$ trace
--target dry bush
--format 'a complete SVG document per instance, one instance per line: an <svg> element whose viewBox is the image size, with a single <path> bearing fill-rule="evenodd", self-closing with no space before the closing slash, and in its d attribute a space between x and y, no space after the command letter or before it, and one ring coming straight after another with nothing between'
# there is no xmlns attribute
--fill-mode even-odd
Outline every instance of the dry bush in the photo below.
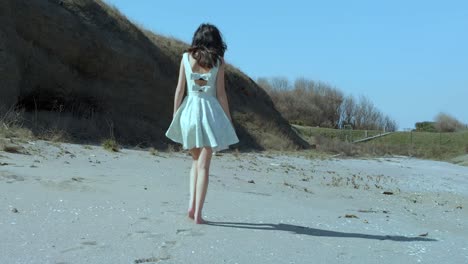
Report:
<svg viewBox="0 0 468 264"><path fill-rule="evenodd" d="M47 141L56 142L66 142L70 140L70 137L66 131L57 129L58 128L52 128L44 131L37 135L37 138L40 139Z"/></svg>
<svg viewBox="0 0 468 264"><path fill-rule="evenodd" d="M167 152L171 153L175 152L179 152L181 149L182 148L178 145L172 144L168 144L167 147Z"/></svg>
<svg viewBox="0 0 468 264"><path fill-rule="evenodd" d="M321 136L317 136L316 141L318 146L317 148L321 151L332 153L341 154L347 156L355 156L361 153L360 152L359 146L351 143L346 142L336 139L332 139L325 137Z"/></svg>
<svg viewBox="0 0 468 264"><path fill-rule="evenodd" d="M264 136L260 138L259 143L267 149L281 150L281 151L294 149L295 147L293 143L285 136L279 136L279 137L273 134L267 133L263 133Z"/></svg>
<svg viewBox="0 0 468 264"><path fill-rule="evenodd" d="M275 77L273 78L259 78L256 83L264 89L270 96L279 112L290 122L312 126L331 127L337 127L340 117L339 111L343 98L343 93L339 90L325 83L312 81L302 78L295 80L294 84L290 84L287 78Z"/></svg>
<svg viewBox="0 0 468 264"><path fill-rule="evenodd" d="M23 127L23 123L24 119L22 111L17 111L12 108L6 110L0 110L0 137L5 138L14 138L29 139L33 138L33 134L30 130Z"/></svg>
<svg viewBox="0 0 468 264"><path fill-rule="evenodd" d="M253 142L252 143L262 147L263 149L280 150L282 151L287 150L294 150L298 148L297 144L293 142L292 137L287 133L294 133L297 137L297 133L295 133L289 125L287 128L291 132L287 131L285 127L278 126L278 124L273 121L263 119L260 117L251 113L244 113L242 114L236 113L235 118L237 122L242 122L249 131L251 131L251 134Z"/></svg>
<svg viewBox="0 0 468 264"><path fill-rule="evenodd" d="M277 110L291 123L302 125L326 127L331 128L343 127L345 125L351 125L355 129L397 131L397 127L396 122L388 116L379 111L367 97L361 96L358 101L352 96L344 96L342 91L326 83L313 81L303 78L296 79L294 83L290 84L287 78L275 77L273 78L261 78L257 79L257 84L265 90L271 97Z"/></svg>
<svg viewBox="0 0 468 264"><path fill-rule="evenodd" d="M347 105L342 111L342 120L344 120L353 126L354 129L367 130L375 130L396 131L397 127L396 122L388 116L383 114L370 100L370 99L362 95L357 101L351 96L347 100L347 104L352 104L351 106ZM350 107L355 109L352 110L346 109ZM347 116L351 112L353 116Z"/></svg>
<svg viewBox="0 0 468 264"><path fill-rule="evenodd" d="M462 123L454 117L448 114L440 112L435 118L435 125L436 129L440 132L454 132L464 127Z"/></svg>
<svg viewBox="0 0 468 264"><path fill-rule="evenodd" d="M150 147L148 151L149 151L150 155L157 156L159 154L158 149L157 151L154 147Z"/></svg>
<svg viewBox="0 0 468 264"><path fill-rule="evenodd" d="M107 139L102 142L102 147L106 150L113 152L119 152L120 148L119 144L113 139Z"/></svg>

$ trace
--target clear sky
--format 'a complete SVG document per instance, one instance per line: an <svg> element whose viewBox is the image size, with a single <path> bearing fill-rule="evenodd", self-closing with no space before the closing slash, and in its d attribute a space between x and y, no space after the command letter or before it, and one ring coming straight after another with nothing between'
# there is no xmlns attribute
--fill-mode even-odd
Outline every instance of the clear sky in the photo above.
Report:
<svg viewBox="0 0 468 264"><path fill-rule="evenodd" d="M468 1L464 0L399 0L387 1L365 0L333 0L323 1L307 0L248 1L244 0L230 1L140 0L136 1L122 0L105 0L115 6L131 20L159 34L175 37L189 43L199 23L208 22L215 24L222 32L228 45L226 60L239 68L252 78L281 76L293 80L299 77L323 81L342 90L346 94L365 95L383 112L396 120L400 129L412 128L417 121L430 121L441 111L452 115L464 123L468 123Z"/></svg>

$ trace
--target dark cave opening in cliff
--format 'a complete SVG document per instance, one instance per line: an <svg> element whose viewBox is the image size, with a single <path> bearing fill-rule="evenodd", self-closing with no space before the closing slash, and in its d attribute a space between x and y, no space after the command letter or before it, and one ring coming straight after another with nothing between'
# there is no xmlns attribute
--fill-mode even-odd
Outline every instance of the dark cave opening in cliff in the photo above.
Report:
<svg viewBox="0 0 468 264"><path fill-rule="evenodd" d="M102 108L97 100L94 98L86 96L73 94L61 94L54 91L40 89L36 89L35 91L19 96L18 100L15 106L16 109L31 113L47 111L48 112L63 113L67 113L71 114L75 117L80 118L91 119L96 114L102 112Z"/></svg>

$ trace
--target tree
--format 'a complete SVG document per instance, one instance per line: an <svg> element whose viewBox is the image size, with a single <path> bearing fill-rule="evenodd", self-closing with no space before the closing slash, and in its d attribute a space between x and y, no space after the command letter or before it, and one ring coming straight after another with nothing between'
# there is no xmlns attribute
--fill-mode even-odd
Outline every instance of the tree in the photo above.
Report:
<svg viewBox="0 0 468 264"><path fill-rule="evenodd" d="M345 97L342 91L326 83L309 80L305 78L297 78L291 86L287 78L279 77L273 78L259 78L256 83L266 90L272 99L278 111L291 123L298 123L311 126L317 126L335 128L351 125L356 129L377 129L391 131L396 131L396 122L389 117L382 114L367 97L361 96L358 101L351 95Z"/></svg>

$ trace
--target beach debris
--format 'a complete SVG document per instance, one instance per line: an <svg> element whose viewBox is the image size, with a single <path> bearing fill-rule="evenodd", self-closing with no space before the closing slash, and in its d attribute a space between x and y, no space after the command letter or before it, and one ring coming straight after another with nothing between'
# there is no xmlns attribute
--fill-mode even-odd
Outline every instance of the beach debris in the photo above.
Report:
<svg viewBox="0 0 468 264"><path fill-rule="evenodd" d="M177 229L176 232L176 234L187 232L191 231L191 229Z"/></svg>
<svg viewBox="0 0 468 264"><path fill-rule="evenodd" d="M376 213L379 212L371 209L370 209L359 209L358 212L365 213Z"/></svg>
<svg viewBox="0 0 468 264"><path fill-rule="evenodd" d="M19 213L18 209L17 208L13 208L10 210L14 213Z"/></svg>
<svg viewBox="0 0 468 264"><path fill-rule="evenodd" d="M255 181L253 180L248 180L248 183L255 184Z"/></svg>
<svg viewBox="0 0 468 264"><path fill-rule="evenodd" d="M11 164L5 162L1 162L0 165L1 166L6 166Z"/></svg>
<svg viewBox="0 0 468 264"><path fill-rule="evenodd" d="M360 218L356 216L357 215L351 214L347 214L346 213L345 218Z"/></svg>
<svg viewBox="0 0 468 264"><path fill-rule="evenodd" d="M69 158L74 158L77 156L71 152L67 150L66 150L62 153L67 154L71 157Z"/></svg>
<svg viewBox="0 0 468 264"><path fill-rule="evenodd" d="M148 188L146 187L144 187L144 190L148 190Z"/></svg>
<svg viewBox="0 0 468 264"><path fill-rule="evenodd" d="M457 209L461 209L464 208L460 205L459 205L455 208Z"/></svg>
<svg viewBox="0 0 468 264"><path fill-rule="evenodd" d="M24 147L23 147L19 145L9 144L4 146L3 147L3 151L10 153L17 154L22 154L27 155L29 154Z"/></svg>
<svg viewBox="0 0 468 264"><path fill-rule="evenodd" d="M72 181L81 182L85 179L81 177L72 177L71 179Z"/></svg>
<svg viewBox="0 0 468 264"><path fill-rule="evenodd" d="M447 205L449 201L445 201L439 202L440 201L435 201L435 203L439 206L443 206Z"/></svg>
<svg viewBox="0 0 468 264"><path fill-rule="evenodd" d="M418 235L421 237L425 237L428 236L428 232Z"/></svg>
<svg viewBox="0 0 468 264"><path fill-rule="evenodd" d="M152 258L145 258L137 259L133 262L137 264L140 263L144 263L155 262L159 262L160 260L164 260L169 258L162 259L154 257L150 257Z"/></svg>
<svg viewBox="0 0 468 264"><path fill-rule="evenodd" d="M368 220L367 221L366 219L362 221L367 224L369 223Z"/></svg>
<svg viewBox="0 0 468 264"><path fill-rule="evenodd" d="M390 191L384 191L383 194L386 195L393 195L394 193Z"/></svg>

